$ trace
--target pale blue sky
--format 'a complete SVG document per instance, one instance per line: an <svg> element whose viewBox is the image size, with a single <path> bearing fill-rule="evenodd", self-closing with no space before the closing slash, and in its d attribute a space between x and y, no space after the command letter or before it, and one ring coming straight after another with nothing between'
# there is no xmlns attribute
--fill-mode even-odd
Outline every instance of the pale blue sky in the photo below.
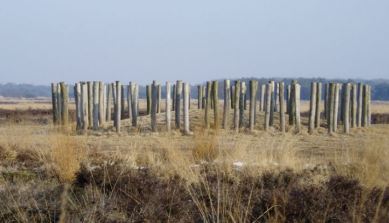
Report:
<svg viewBox="0 0 389 223"><path fill-rule="evenodd" d="M80 80L127 81L133 80L143 84L154 79L161 81L181 79L195 83L210 79L248 77L314 77L343 78L389 78L389 0L258 0L254 1L204 0L189 1L181 0L138 1L118 0L2 0L0 4L0 83L8 82L42 84L63 80L73 82Z"/></svg>

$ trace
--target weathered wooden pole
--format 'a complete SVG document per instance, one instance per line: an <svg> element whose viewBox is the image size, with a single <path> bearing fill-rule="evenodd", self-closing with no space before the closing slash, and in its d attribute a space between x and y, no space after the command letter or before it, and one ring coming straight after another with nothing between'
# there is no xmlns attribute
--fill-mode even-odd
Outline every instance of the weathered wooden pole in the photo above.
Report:
<svg viewBox="0 0 389 223"><path fill-rule="evenodd" d="M270 81L271 87L271 97L270 102L271 106L270 115L270 126L273 126L274 122L274 118L275 104L275 83L274 81Z"/></svg>
<svg viewBox="0 0 389 223"><path fill-rule="evenodd" d="M351 107L350 105L351 113L351 128L353 128L357 127L357 86L356 84L352 84L351 89Z"/></svg>
<svg viewBox="0 0 389 223"><path fill-rule="evenodd" d="M339 104L339 100L340 88L340 84L336 83L335 86L335 92L334 105L334 109L333 113L334 111L333 122L334 122L333 127L334 132L338 131L337 130L338 124L338 120Z"/></svg>
<svg viewBox="0 0 389 223"><path fill-rule="evenodd" d="M218 129L219 127L219 105L218 88L218 81L213 81L212 85L212 89L213 93L212 92L214 104L214 129Z"/></svg>
<svg viewBox="0 0 389 223"><path fill-rule="evenodd" d="M326 83L324 85L324 93L323 97L324 101L324 116L326 119L327 121L327 116L328 104L327 106L329 90L329 85L330 84Z"/></svg>
<svg viewBox="0 0 389 223"><path fill-rule="evenodd" d="M321 82L317 82L316 91L317 91L316 98L316 106L315 113L316 111L315 118L315 128L319 128L321 123L321 109L322 91L322 84Z"/></svg>
<svg viewBox="0 0 389 223"><path fill-rule="evenodd" d="M177 129L180 129L181 123L180 116L181 110L181 106L182 88L182 81L180 80L179 79L176 83L176 95L175 102L176 100L175 107L175 125Z"/></svg>
<svg viewBox="0 0 389 223"><path fill-rule="evenodd" d="M103 126L105 122L105 109L104 105L105 99L105 86L103 82L101 80L99 83L99 126Z"/></svg>
<svg viewBox="0 0 389 223"><path fill-rule="evenodd" d="M369 88L367 84L364 84L363 87L362 92L363 90L362 99L362 127L367 127L368 125L368 96L369 98L368 92L368 88Z"/></svg>
<svg viewBox="0 0 389 223"><path fill-rule="evenodd" d="M166 111L165 113L166 117L166 128L168 132L171 130L171 104L171 89L170 82L166 82L166 107L165 105Z"/></svg>
<svg viewBox="0 0 389 223"><path fill-rule="evenodd" d="M252 132L254 130L255 124L256 105L256 101L257 89L258 84L257 80L250 80L249 84L250 90L250 98L249 115L249 128Z"/></svg>
<svg viewBox="0 0 389 223"><path fill-rule="evenodd" d="M315 122L316 108L317 90L317 86L316 82L312 82L311 85L310 103L309 123L309 133L312 134L314 130L315 126Z"/></svg>
<svg viewBox="0 0 389 223"><path fill-rule="evenodd" d="M288 85L286 95L286 112L289 116L291 112L290 111L290 94L292 86L289 84Z"/></svg>
<svg viewBox="0 0 389 223"><path fill-rule="evenodd" d="M367 105L368 117L368 126L371 126L372 122L371 121L371 112L372 114L371 107L371 99L372 101L371 97L372 99L371 85L368 85L368 101Z"/></svg>
<svg viewBox="0 0 389 223"><path fill-rule="evenodd" d="M120 90L121 98L120 96L121 100L120 102L121 104L121 119L125 119L126 118L125 115L126 104L124 103L126 103L125 92L125 87L126 87L125 85L121 85L121 92Z"/></svg>
<svg viewBox="0 0 389 223"><path fill-rule="evenodd" d="M183 108L184 122L184 133L185 135L189 135L191 134L190 130L189 115L189 103L190 87L188 83L186 82L184 83L183 84L183 104L184 110ZM216 105L215 107L217 107ZM217 84L216 85L217 87Z"/></svg>
<svg viewBox="0 0 389 223"><path fill-rule="evenodd" d="M128 85L127 90L127 107L128 113L128 117L132 122L132 103L133 105L132 100L132 90L130 84L131 86L131 81Z"/></svg>
<svg viewBox="0 0 389 223"><path fill-rule="evenodd" d="M212 85L210 81L207 81L206 90L206 99L205 114L204 119L205 123L205 127L208 128L210 127L210 117L211 101L211 87Z"/></svg>
<svg viewBox="0 0 389 223"><path fill-rule="evenodd" d="M82 128L82 112L81 95L81 85L80 83L76 83L74 87L74 94L76 110L76 130L81 130Z"/></svg>
<svg viewBox="0 0 389 223"><path fill-rule="evenodd" d="M358 127L362 127L362 114L363 108L362 110L363 106L363 91L364 85L361 83L359 83L358 86L358 102L357 119L357 125Z"/></svg>
<svg viewBox="0 0 389 223"><path fill-rule="evenodd" d="M89 126L89 116L88 111L89 113L88 104L88 87L87 83L82 83L81 88L81 92L82 98L81 96L82 104L82 126L84 131L86 131Z"/></svg>
<svg viewBox="0 0 389 223"><path fill-rule="evenodd" d="M114 104L115 104L115 110L114 108L115 116L115 124L116 132L118 133L120 132L121 118L121 85L120 81L116 81L116 87L115 85L116 93L116 100Z"/></svg>
<svg viewBox="0 0 389 223"><path fill-rule="evenodd" d="M284 101L285 89L284 91L285 87L284 82L280 82L279 85L279 104L280 110L279 108L280 120L280 128L282 133L285 133L285 100Z"/></svg>
<svg viewBox="0 0 389 223"><path fill-rule="evenodd" d="M290 86L290 97L288 107L289 105L289 125L295 125L296 121L296 106L295 102L296 102L295 98L296 94L296 89L297 81L295 80L293 80Z"/></svg>
<svg viewBox="0 0 389 223"><path fill-rule="evenodd" d="M68 86L63 82L60 83L61 89L61 111L62 125L65 125L65 127L68 123L68 105L69 99Z"/></svg>
<svg viewBox="0 0 389 223"><path fill-rule="evenodd" d="M57 103L58 105L57 88L57 84L55 83L51 83L51 87L52 101L52 107L53 119L53 123L54 125L58 124L58 108Z"/></svg>
<svg viewBox="0 0 389 223"><path fill-rule="evenodd" d="M158 84L157 87L157 113L161 113L162 105L162 88L160 84Z"/></svg>
<svg viewBox="0 0 389 223"><path fill-rule="evenodd" d="M149 115L151 111L151 87L150 85L146 85L146 101L147 105L146 114Z"/></svg>
<svg viewBox="0 0 389 223"><path fill-rule="evenodd" d="M267 85L263 84L261 85L260 98L260 111L265 111L265 102L264 104L265 100L266 86Z"/></svg>
<svg viewBox="0 0 389 223"><path fill-rule="evenodd" d="M266 93L265 98L266 96L265 103L265 117L264 128L266 132L269 129L270 125L270 119L271 107L271 103L272 85L270 81L266 86Z"/></svg>
<svg viewBox="0 0 389 223"><path fill-rule="evenodd" d="M93 126L93 82L89 81L87 82L88 92L88 128L92 128Z"/></svg>
<svg viewBox="0 0 389 223"><path fill-rule="evenodd" d="M206 86L202 86L202 109L205 109L206 103Z"/></svg>
<svg viewBox="0 0 389 223"><path fill-rule="evenodd" d="M231 109L234 109L235 105L234 102L235 98L234 100L235 96L235 85L236 81L234 81L231 86L230 95L230 101Z"/></svg>
<svg viewBox="0 0 389 223"><path fill-rule="evenodd" d="M197 86L198 96L198 109L202 109L202 86L200 85Z"/></svg>
<svg viewBox="0 0 389 223"><path fill-rule="evenodd" d="M93 84L93 128L94 130L98 130L99 126L99 83L98 81L94 81Z"/></svg>
<svg viewBox="0 0 389 223"><path fill-rule="evenodd" d="M111 121L112 117L112 86L111 84L107 84L107 89L106 96L107 94L106 101L106 120L107 122Z"/></svg>
<svg viewBox="0 0 389 223"><path fill-rule="evenodd" d="M275 112L279 112L280 111L279 108L280 110L279 103L279 98L280 98L278 94L279 94L280 85L277 81L277 83L275 83L274 88L274 110Z"/></svg>
<svg viewBox="0 0 389 223"><path fill-rule="evenodd" d="M327 100L327 119L328 133L331 134L334 132L334 126L333 128L334 123L333 118L334 120L334 112L335 102L334 104L335 98L335 83L328 83Z"/></svg>
<svg viewBox="0 0 389 223"><path fill-rule="evenodd" d="M246 82L242 82L242 86L241 88L242 92L241 99L242 97L243 95L243 106L244 110L247 110L247 89Z"/></svg>
<svg viewBox="0 0 389 223"><path fill-rule="evenodd" d="M240 87L240 99L237 103L239 104L239 127L241 128L243 127L244 119L244 104L246 99L245 96L246 89L246 85L244 81L242 81Z"/></svg>
<svg viewBox="0 0 389 223"><path fill-rule="evenodd" d="M139 101L138 103L139 97L139 88L137 84L132 82L130 82L131 93L132 97L132 106L131 104L132 110L132 126L136 127L137 125L138 118L139 112Z"/></svg>
<svg viewBox="0 0 389 223"><path fill-rule="evenodd" d="M343 107L343 123L344 131L347 135L350 131L350 91L351 87L350 83L345 83L343 88L344 94L344 104L342 105Z"/></svg>
<svg viewBox="0 0 389 223"><path fill-rule="evenodd" d="M295 84L295 92L294 90L295 96L294 95L295 103L294 101L295 107L295 112L296 126L296 130L297 132L301 132L301 113L300 115L301 110L300 106L301 106L300 102L301 90L301 85L299 84Z"/></svg>
<svg viewBox="0 0 389 223"><path fill-rule="evenodd" d="M151 128L153 132L156 132L157 130L157 119L156 115L158 107L158 86L156 82L157 81L153 81L151 87L151 94L152 98L151 109Z"/></svg>
<svg viewBox="0 0 389 223"><path fill-rule="evenodd" d="M175 109L176 105L175 107L176 101L176 94L177 88L176 84L173 84L173 88L172 99L172 111L175 111Z"/></svg>
<svg viewBox="0 0 389 223"><path fill-rule="evenodd" d="M56 86L57 92L56 91L57 102L58 118L58 124L61 125L62 125L62 106L63 102L62 101L62 97L61 84L59 83L57 83L57 88Z"/></svg>
<svg viewBox="0 0 389 223"><path fill-rule="evenodd" d="M239 80L237 80L236 82L235 80L234 95L234 128L237 133L239 130L240 111L239 106L240 96L241 92L240 87L241 84Z"/></svg>
<svg viewBox="0 0 389 223"><path fill-rule="evenodd" d="M224 80L224 99L223 116L223 128L226 129L228 128L228 122L230 110L230 80Z"/></svg>

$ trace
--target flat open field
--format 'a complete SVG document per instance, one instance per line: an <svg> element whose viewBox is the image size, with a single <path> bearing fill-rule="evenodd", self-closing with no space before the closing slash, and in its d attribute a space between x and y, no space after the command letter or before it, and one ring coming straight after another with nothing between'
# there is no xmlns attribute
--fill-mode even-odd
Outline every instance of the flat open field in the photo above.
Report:
<svg viewBox="0 0 389 223"><path fill-rule="evenodd" d="M108 124L104 129L81 135L75 133L75 122L66 129L52 126L50 109L51 105L49 99L23 100L1 98L0 106L0 222L40 222L44 221L81 222L377 222L389 222L389 124L375 124L368 128L354 128L349 135L343 134L341 125L337 134L328 136L324 119L321 127L312 136L307 133L307 118L303 117L303 133L295 133L293 127L287 127L287 133L283 134L277 130L278 120L277 114L274 127L268 132L263 131L263 113L257 112L256 129L252 132L242 128L238 134L232 130L206 130L203 126L204 111L198 109L193 101L190 113L192 136L183 136L179 129L168 133L164 131L164 113L158 115L159 133L152 133L149 126L150 120L148 116L140 116L138 127L130 127L130 122L124 119L121 134L116 134ZM376 114L389 115L389 102L372 102L373 123ZM308 102L302 102L302 113L308 111ZM139 109L144 110L145 104L142 100ZM247 123L248 109L244 115Z"/></svg>

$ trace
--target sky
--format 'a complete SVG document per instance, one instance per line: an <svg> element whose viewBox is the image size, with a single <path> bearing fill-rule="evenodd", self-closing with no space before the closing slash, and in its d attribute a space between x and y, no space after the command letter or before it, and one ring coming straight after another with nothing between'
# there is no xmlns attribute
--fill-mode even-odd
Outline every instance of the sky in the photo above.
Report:
<svg viewBox="0 0 389 223"><path fill-rule="evenodd" d="M194 83L215 79L250 77L313 77L336 78L389 78L389 0L383 0L225 0L198 0L194 1L176 0L152 1L148 0L2 0L0 4L0 83L12 82L17 83L46 84L51 82L64 81L71 83L86 80L100 80L108 82L119 80L124 82L133 81L143 84L156 80L162 82L180 79Z"/></svg>

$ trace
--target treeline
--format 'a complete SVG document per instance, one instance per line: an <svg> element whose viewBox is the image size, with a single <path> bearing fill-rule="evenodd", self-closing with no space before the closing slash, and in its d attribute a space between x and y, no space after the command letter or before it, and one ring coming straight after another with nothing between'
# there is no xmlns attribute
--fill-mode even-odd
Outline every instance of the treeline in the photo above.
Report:
<svg viewBox="0 0 389 223"><path fill-rule="evenodd" d="M389 80L383 79L366 80L350 79L335 79L313 78L297 78L298 82L302 85L301 92L301 98L305 100L309 99L310 85L311 81L319 81L323 83L334 82L344 83L345 82L361 82L370 84L372 87L372 100L389 100ZM4 84L0 84L0 96L7 97L22 97L27 98L46 97L50 97L51 93L50 86L42 85L21 84L8 83ZM295 79L287 78L243 78L240 80L247 81L254 79L258 80L260 84L266 83L270 80L283 81L288 84ZM139 86L139 94L140 98L145 98L145 86ZM197 97L197 86L193 85L191 88L191 95L193 98ZM69 90L71 98L73 96L73 90L71 86ZM223 80L220 80L219 86L223 86ZM223 95L222 88L220 89L219 95ZM162 91L163 97L165 94L164 87ZM164 85L165 82L159 82Z"/></svg>

